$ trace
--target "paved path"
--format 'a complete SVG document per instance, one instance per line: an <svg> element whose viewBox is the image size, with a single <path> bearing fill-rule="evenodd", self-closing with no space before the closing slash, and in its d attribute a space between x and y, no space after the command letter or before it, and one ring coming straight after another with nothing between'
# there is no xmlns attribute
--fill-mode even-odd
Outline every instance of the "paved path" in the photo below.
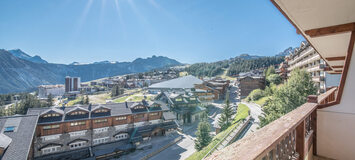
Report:
<svg viewBox="0 0 355 160"><path fill-rule="evenodd" d="M250 132L251 133L257 130L260 125L260 123L259 116L263 113L261 108L258 104L252 103L243 102L241 103L247 105L250 110L250 115L255 119L253 123L250 127L246 134L247 136Z"/></svg>

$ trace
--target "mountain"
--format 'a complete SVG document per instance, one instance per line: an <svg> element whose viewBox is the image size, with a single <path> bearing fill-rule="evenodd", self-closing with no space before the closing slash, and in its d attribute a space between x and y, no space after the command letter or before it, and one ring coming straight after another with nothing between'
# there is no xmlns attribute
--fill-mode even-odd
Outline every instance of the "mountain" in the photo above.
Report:
<svg viewBox="0 0 355 160"><path fill-rule="evenodd" d="M279 57L284 57L288 55L293 52L294 52L295 48L290 47L281 52L277 54L275 55Z"/></svg>
<svg viewBox="0 0 355 160"><path fill-rule="evenodd" d="M113 64L118 63L117 61L109 61L105 60L107 61L94 62L93 64L111 64L109 63Z"/></svg>
<svg viewBox="0 0 355 160"><path fill-rule="evenodd" d="M64 76L80 76L82 81L88 81L101 78L132 73L144 72L169 66L181 65L181 63L175 60L161 56L155 56L143 59L144 58L139 58L131 62L104 63L94 64L66 65L62 64L42 63L36 63L19 57L5 50L0 50L0 93L5 93L29 91L34 90L38 85L47 84L64 84Z"/></svg>
<svg viewBox="0 0 355 160"><path fill-rule="evenodd" d="M251 55L247 54L242 54L234 58L240 58L245 60L254 59L260 58L264 56Z"/></svg>
<svg viewBox="0 0 355 160"><path fill-rule="evenodd" d="M21 50L19 49L16 49L12 50L8 50L8 52L9 52L15 56L21 59L29 61L36 63L48 63L47 61L43 60L40 56L36 55L32 57Z"/></svg>

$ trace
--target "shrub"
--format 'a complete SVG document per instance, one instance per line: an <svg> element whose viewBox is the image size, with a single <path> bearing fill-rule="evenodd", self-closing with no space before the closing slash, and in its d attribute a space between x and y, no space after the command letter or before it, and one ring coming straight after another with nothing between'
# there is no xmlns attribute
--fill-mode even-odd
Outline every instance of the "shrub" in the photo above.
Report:
<svg viewBox="0 0 355 160"><path fill-rule="evenodd" d="M249 100L255 101L260 99L261 98L265 96L264 91L260 89L256 89L254 90L249 94L248 99Z"/></svg>

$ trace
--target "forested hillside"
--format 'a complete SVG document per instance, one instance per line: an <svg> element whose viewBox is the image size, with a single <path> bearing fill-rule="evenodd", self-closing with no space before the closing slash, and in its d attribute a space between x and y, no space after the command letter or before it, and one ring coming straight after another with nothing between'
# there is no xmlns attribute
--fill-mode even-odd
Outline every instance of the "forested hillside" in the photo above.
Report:
<svg viewBox="0 0 355 160"><path fill-rule="evenodd" d="M284 57L275 56L271 57L263 57L245 58L245 56L241 56L227 60L210 63L197 63L190 66L186 68L186 71L190 74L194 75L195 76L206 76L211 77L216 76L220 74L225 70L223 69L228 69L228 76L232 76L240 73L241 72L247 72L256 69L262 68L266 68L269 66L279 64L284 60Z"/></svg>

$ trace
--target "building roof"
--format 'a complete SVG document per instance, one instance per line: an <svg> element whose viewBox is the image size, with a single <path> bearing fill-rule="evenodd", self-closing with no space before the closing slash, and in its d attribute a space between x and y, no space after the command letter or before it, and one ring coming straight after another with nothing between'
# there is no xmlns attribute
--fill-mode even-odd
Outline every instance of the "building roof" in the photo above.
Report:
<svg viewBox="0 0 355 160"><path fill-rule="evenodd" d="M43 115L44 112L48 112L48 110L55 108L56 110L60 110L65 114L63 115L65 116L44 118L40 117L38 123L41 124L52 123L56 123L66 121L81 120L93 118L105 117L110 116L114 116L127 115L136 113L138 113L133 111L133 106L140 105L142 105L142 103L133 102L129 102L125 103L115 103L105 104L95 105L91 105L92 110L88 109L90 105L85 105L68 107L64 107L40 108L29 108L27 114L28 115ZM83 110L88 112L88 114L82 115L77 115L73 116L65 115L68 113L78 109ZM93 111L98 108L104 108L109 109L109 113L107 114L94 114L94 113L90 111ZM167 111L170 109L165 105L160 104L162 103L157 103L161 105L159 109L154 109L154 112L161 111ZM146 109L142 112L150 112L150 110ZM153 104L151 103L146 103L149 104Z"/></svg>
<svg viewBox="0 0 355 160"><path fill-rule="evenodd" d="M0 148L6 149L10 144L12 141L12 139L4 134L2 133L0 133Z"/></svg>
<svg viewBox="0 0 355 160"><path fill-rule="evenodd" d="M1 132L0 136L2 134L6 136L11 139L11 143L9 145L2 158L2 160L27 159L28 157L34 135L35 130L37 122L38 116L32 115L26 115L24 116L0 117L0 128ZM2 135L0 142L1 145L5 144L9 142L8 139L4 140ZM9 132L4 132L6 127L14 127L13 131Z"/></svg>
<svg viewBox="0 0 355 160"><path fill-rule="evenodd" d="M163 118L166 120L172 120L176 119L176 116L171 112L163 112Z"/></svg>
<svg viewBox="0 0 355 160"><path fill-rule="evenodd" d="M191 75L186 76L173 79L158 83L154 84L148 87L151 89L189 89L194 88L194 84L202 84L203 82L203 81Z"/></svg>

